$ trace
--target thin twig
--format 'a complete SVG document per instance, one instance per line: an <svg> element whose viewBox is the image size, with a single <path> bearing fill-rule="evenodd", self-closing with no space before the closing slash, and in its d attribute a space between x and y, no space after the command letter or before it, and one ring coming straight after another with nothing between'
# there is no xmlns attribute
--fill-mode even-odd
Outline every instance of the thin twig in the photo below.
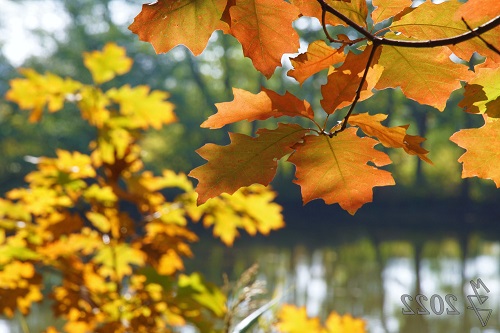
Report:
<svg viewBox="0 0 500 333"><path fill-rule="evenodd" d="M366 79L369 69L374 57L375 53L377 49L380 44L374 43L367 62L364 72L356 92L355 98L342 122L342 125L340 129L333 131L328 134L330 138L345 130L349 118L357 103L360 98L360 94L363 89L363 86L366 81Z"/></svg>
<svg viewBox="0 0 500 333"><path fill-rule="evenodd" d="M369 40L375 43L376 42L380 45L388 45L401 47L420 48L429 48L441 46L454 45L474 38L500 25L500 16L499 16L468 32L453 37L433 40L423 41L397 40L380 37L374 35L361 26L360 26L337 10L326 3L325 0L317 0L322 7L323 11L326 11L341 19L354 29L363 35Z"/></svg>
<svg viewBox="0 0 500 333"><path fill-rule="evenodd" d="M327 115L324 122L323 128L325 131L327 124L327 123L329 119L330 114L327 114Z"/></svg>
<svg viewBox="0 0 500 333"><path fill-rule="evenodd" d="M500 50L498 49L493 45L487 41L480 35L475 32L468 24L464 18L462 16L462 20L468 29L477 37L490 49L496 53L500 55Z"/></svg>
<svg viewBox="0 0 500 333"><path fill-rule="evenodd" d="M321 3L322 7L322 27L325 35L328 40L332 43L339 43L348 45L352 45L364 39L365 38L361 38L351 41L347 41L333 38L329 33L326 26L326 14L327 10L323 7L323 3Z"/></svg>
<svg viewBox="0 0 500 333"><path fill-rule="evenodd" d="M326 19L325 21L326 13L327 11L323 9L322 12L322 24L323 30L327 39L331 42L338 42L330 36L328 30L327 32L326 23Z"/></svg>

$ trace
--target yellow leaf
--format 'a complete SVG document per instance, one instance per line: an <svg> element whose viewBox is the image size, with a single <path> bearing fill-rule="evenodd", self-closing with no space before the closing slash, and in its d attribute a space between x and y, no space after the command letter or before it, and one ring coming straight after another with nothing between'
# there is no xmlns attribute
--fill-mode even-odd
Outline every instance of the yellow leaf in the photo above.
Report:
<svg viewBox="0 0 500 333"><path fill-rule="evenodd" d="M84 178L92 178L96 176L96 172L92 165L90 156L77 152L71 152L63 150L56 150L57 155L57 159L55 159L55 164L58 170L69 174L71 179Z"/></svg>
<svg viewBox="0 0 500 333"><path fill-rule="evenodd" d="M140 266L144 265L145 257L143 252L124 243L107 246L101 249L94 258L95 262L102 265L99 271L100 275L114 277L120 280L126 275L130 275L132 273L132 269L131 265L135 265Z"/></svg>
<svg viewBox="0 0 500 333"><path fill-rule="evenodd" d="M282 207L271 201L276 197L275 193L265 186L259 184L255 184L248 187L241 188L231 195L225 193L218 197L210 199L199 208L206 214L203 220L204 225L207 227L214 225L213 234L221 239L226 245L230 246L234 243L234 239L239 235L238 229L241 228L246 230L249 234L254 235L257 231L265 235L269 234L270 231L284 227L283 217L281 213Z"/></svg>
<svg viewBox="0 0 500 333"><path fill-rule="evenodd" d="M332 312L327 319L325 325L328 333L338 333L342 332L351 333L365 333L366 331L365 326L365 322L361 319L357 318L353 318L350 314L347 314L342 316L335 312Z"/></svg>
<svg viewBox="0 0 500 333"><path fill-rule="evenodd" d="M188 295L201 305L212 311L215 315L219 317L223 316L226 311L226 298L222 292L218 288L213 285L206 283L203 278L199 273L194 273L189 275L180 274L178 282L179 290L178 292L180 296L184 296Z"/></svg>
<svg viewBox="0 0 500 333"><path fill-rule="evenodd" d="M82 118L87 120L90 124L99 128L102 128L104 124L110 117L110 112L106 108L110 102L106 95L99 89L92 87L88 86L84 86L80 92L81 98L78 104L82 117Z"/></svg>
<svg viewBox="0 0 500 333"><path fill-rule="evenodd" d="M21 109L27 110L31 110L30 121L34 122L40 119L46 104L50 112L55 112L62 109L67 95L73 94L81 87L81 83L67 78L65 79L51 73L47 73L43 76L32 69L21 69L20 71L26 78L17 78L10 81L11 88L6 95L6 99L18 104Z"/></svg>
<svg viewBox="0 0 500 333"><path fill-rule="evenodd" d="M308 318L305 307L298 308L293 305L284 304L281 308L278 314L278 321L276 325L277 329L282 333L322 333L323 329L318 318Z"/></svg>
<svg viewBox="0 0 500 333"><path fill-rule="evenodd" d="M173 111L174 107L172 103L165 100L170 96L166 92L160 91L150 91L149 86L140 86L132 88L128 84L118 89L114 88L107 92L108 97L120 106L120 113L127 118L121 120L124 122L123 126L131 129L138 128L146 129L150 127L157 129L161 128L163 124L167 124L177 121L176 117Z"/></svg>
<svg viewBox="0 0 500 333"><path fill-rule="evenodd" d="M96 184L92 184L88 189L86 189L83 195L86 200L90 201L94 201L102 204L105 206L110 206L114 204L118 199L116 195L110 186L106 186L102 187Z"/></svg>
<svg viewBox="0 0 500 333"><path fill-rule="evenodd" d="M113 43L109 43L104 46L102 51L85 52L83 55L85 67L91 72L94 82L100 84L112 80L115 76L124 74L130 71L133 61L127 57L125 49Z"/></svg>
<svg viewBox="0 0 500 333"><path fill-rule="evenodd" d="M103 233L108 233L111 229L111 224L107 217L101 214L94 212L88 212L85 214L88 219L97 229Z"/></svg>
<svg viewBox="0 0 500 333"><path fill-rule="evenodd" d="M179 255L173 250L169 249L165 254L161 256L158 264L157 269L158 274L165 275L170 275L180 270L184 269L183 261Z"/></svg>

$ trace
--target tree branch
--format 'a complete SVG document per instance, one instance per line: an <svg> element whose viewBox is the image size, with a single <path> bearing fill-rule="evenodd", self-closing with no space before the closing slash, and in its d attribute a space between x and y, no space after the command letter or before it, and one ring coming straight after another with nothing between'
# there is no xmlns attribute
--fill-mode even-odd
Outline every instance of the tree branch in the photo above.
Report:
<svg viewBox="0 0 500 333"><path fill-rule="evenodd" d="M317 0L322 8L323 12L328 12L341 19L354 29L366 37L369 41L376 42L380 45L388 45L401 47L420 48L429 48L450 45L454 45L474 38L500 25L500 16L499 16L468 32L453 37L433 40L421 41L399 40L385 38L376 36L357 24L353 21L326 3L325 0Z"/></svg>
<svg viewBox="0 0 500 333"><path fill-rule="evenodd" d="M487 41L481 36L474 31L468 24L462 16L462 20L468 29L472 32L491 50L500 55L500 50L498 49L493 45Z"/></svg>
<svg viewBox="0 0 500 333"><path fill-rule="evenodd" d="M371 50L365 69L362 77L356 92L355 98L342 122L341 128L332 132L328 133L330 138L341 132L346 128L348 120L355 106L360 98L360 94L363 89L363 86L366 81L366 79L369 69L374 57L375 53L377 49L380 44L376 41L375 41Z"/></svg>

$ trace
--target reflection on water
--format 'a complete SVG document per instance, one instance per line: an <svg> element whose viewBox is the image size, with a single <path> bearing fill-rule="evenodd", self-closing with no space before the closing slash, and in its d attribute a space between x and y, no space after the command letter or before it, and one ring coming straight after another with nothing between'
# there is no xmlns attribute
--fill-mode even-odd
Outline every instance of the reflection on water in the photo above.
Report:
<svg viewBox="0 0 500 333"><path fill-rule="evenodd" d="M441 226L423 222L383 225L372 222L359 224L355 222L334 224L318 230L308 229L306 223L298 226L299 230L288 232L284 230L269 238L250 239L244 238L228 249L211 241L201 242L197 253L208 253L202 260L193 259L188 269L206 271L211 281L220 281L220 271L225 271L235 280L245 268L257 261L260 266L260 278L266 281L270 292L284 291L284 301L307 307L309 315L325 318L333 310L365 318L370 333L405 332L500 332L500 232L493 223L484 223L484 217L463 217L441 216ZM470 302L478 309L479 319ZM419 294L418 299L426 309L421 308L416 299ZM409 306L403 304L402 298Z"/></svg>
<svg viewBox="0 0 500 333"><path fill-rule="evenodd" d="M306 211L302 217L299 213L288 221L289 227L268 237L241 237L232 248L226 248L210 237L202 237L202 241L194 246L196 257L187 261L187 271L202 271L210 281L222 284L222 271L235 280L247 268L257 261L260 266L260 279L266 280L269 293L280 291L284 294L283 301L306 306L310 315L325 318L333 310L365 318L371 333L403 332L407 333L462 332L500 332L500 225L491 215L485 217L464 215L459 212L455 215L434 213L425 217L404 213L405 219L380 218L381 214L367 214L334 222L323 221ZM39 309L26 321L32 332L40 332L45 325L48 309ZM18 321L0 321L0 333L23 333ZM479 309L493 309L485 328L469 303L469 298ZM421 309L415 300L420 293L427 298L419 298L430 314L417 314ZM476 298L471 281L477 283L479 278L485 284L476 286L478 294L489 298ZM486 321L489 312L478 310L478 314ZM416 313L404 315L403 310ZM459 314L453 314L454 306Z"/></svg>

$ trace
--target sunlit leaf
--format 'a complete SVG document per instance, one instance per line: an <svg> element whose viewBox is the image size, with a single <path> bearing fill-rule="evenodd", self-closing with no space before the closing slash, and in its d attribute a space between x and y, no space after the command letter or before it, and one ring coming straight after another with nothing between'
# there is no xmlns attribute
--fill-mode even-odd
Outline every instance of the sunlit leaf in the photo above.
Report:
<svg viewBox="0 0 500 333"><path fill-rule="evenodd" d="M466 152L457 160L463 164L462 178L472 177L476 177L493 180L498 188L500 188L500 168L498 167L500 162L500 121L493 119L489 119L482 127L475 129L467 129L461 130L451 136L450 140L466 150Z"/></svg>
<svg viewBox="0 0 500 333"><path fill-rule="evenodd" d="M297 51L299 47L299 36L292 26L292 22L299 17L299 11L295 7L288 3L281 0L236 0L236 5L230 8L231 24L231 34L237 38L243 47L243 53L252 60L255 68L261 72L268 78L273 74L276 67L281 65L281 58L284 53L292 53Z"/></svg>
<svg viewBox="0 0 500 333"><path fill-rule="evenodd" d="M252 186L240 189L231 195L223 193L220 197L212 198L199 207L207 214L203 220L205 227L214 226L213 232L214 236L219 237L226 245L231 246L233 245L235 238L239 236L239 229L246 230L250 235L254 235L258 232L265 235L269 234L271 231L284 227L283 217L281 213L281 207L272 201L277 195L262 185L254 184Z"/></svg>
<svg viewBox="0 0 500 333"><path fill-rule="evenodd" d="M424 3L416 8L412 12L405 15L399 20L392 23L391 30L400 32L407 37L420 40L434 40L457 36L470 31L464 22L455 13L459 12L463 4L457 0L453 0L437 4L430 2ZM491 57L494 62L500 62L500 55L489 49L485 43L478 38L474 38L467 41L448 46L454 54L467 61L471 58L472 54L476 52L484 56ZM496 28L483 34L482 37L494 45L500 45L500 28ZM497 7L495 17L500 12L500 8L497 1L489 6L485 2L481 2L480 8L487 8L488 11L493 12L492 8ZM477 23L483 23L487 21L485 14L477 17L485 18L485 21L469 20L470 24L474 24L473 28L475 28ZM419 52L424 54L429 57L431 56L420 50Z"/></svg>
<svg viewBox="0 0 500 333"><path fill-rule="evenodd" d="M372 12L371 16L375 24L381 22L402 12L406 8L410 7L412 4L412 0L373 0L372 4L377 8Z"/></svg>
<svg viewBox="0 0 500 333"><path fill-rule="evenodd" d="M405 134L409 125L393 127L387 127L381 124L388 116L383 114L370 115L366 113L361 114L354 114L349 117L349 124L360 127L364 133L370 136L375 137L386 147L395 148L403 148L409 155L416 155L421 159L431 164L432 164L431 160L427 157L428 151L422 148L420 145L425 139L421 137Z"/></svg>
<svg viewBox="0 0 500 333"><path fill-rule="evenodd" d="M277 118L283 116L300 116L312 119L314 118L314 112L308 102L300 100L296 97L288 92L283 95L280 95L273 91L263 88L261 92L256 95L242 89L233 88L234 100L229 102L217 103L216 106L218 110L216 114L209 117L206 121L201 124L201 127L209 128L213 129L220 128L225 125L244 120L250 121L259 120L264 120L272 117Z"/></svg>
<svg viewBox="0 0 500 333"><path fill-rule="evenodd" d="M110 245L100 249L95 258L95 262L102 265L98 272L104 276L108 276L120 280L126 275L130 275L132 272L132 265L139 266L144 265L145 260L143 252L132 247L124 243L114 245Z"/></svg>
<svg viewBox="0 0 500 333"><path fill-rule="evenodd" d="M31 110L30 121L37 121L41 118L43 111L46 106L50 112L56 112L63 108L67 95L74 94L82 85L78 82L68 78L65 79L51 73L47 73L43 76L32 69L21 69L20 72L26 78L17 78L10 81L11 88L6 95L6 99L18 104L21 109L27 110Z"/></svg>
<svg viewBox="0 0 500 333"><path fill-rule="evenodd" d="M322 40L319 40L312 43L310 43L306 52L294 58L290 59L291 63L294 68L288 72L288 75L296 79L301 84L312 75L320 71L336 64L344 61L346 56L344 52L343 48L336 49L329 46Z"/></svg>
<svg viewBox="0 0 500 333"><path fill-rule="evenodd" d="M178 281L179 291L179 295L184 297L187 295L211 311L217 316L219 317L223 316L226 310L226 298L222 292L218 288L211 284L206 283L199 273L194 273L190 275L181 274Z"/></svg>
<svg viewBox="0 0 500 333"><path fill-rule="evenodd" d="M112 101L120 105L120 113L127 118L122 120L122 124L129 128L141 128L145 129L152 127L159 130L164 124L168 124L177 121L173 112L174 106L169 102L165 100L170 96L166 92L154 90L150 92L149 86L140 86L131 88L128 84L118 89L114 88L105 93Z"/></svg>
<svg viewBox="0 0 500 333"><path fill-rule="evenodd" d="M389 157L384 153L373 148L378 142L370 138L361 138L356 135L356 129L349 128L331 138L325 135L315 136L306 136L304 142L296 145L296 151L287 159L296 165L296 178L294 182L300 185L304 204L314 199L321 198L328 204L339 203L342 208L353 214L364 204L372 201L373 195L372 190L373 186L386 186L396 184L390 173L367 164L369 162L379 166L383 166L391 163Z"/></svg>
<svg viewBox="0 0 500 333"><path fill-rule="evenodd" d="M336 1L338 0L325 0L329 5L335 9L336 9L360 26L366 26L366 18L368 13L368 9L366 4L366 0ZM321 6L318 1L302 0L292 0L291 2L298 7L303 15L307 16L316 17L321 23L322 13ZM330 13L326 13L326 23L332 25L342 25L347 26L348 24Z"/></svg>
<svg viewBox="0 0 500 333"><path fill-rule="evenodd" d="M327 333L336 333L340 332L353 333L366 333L366 325L364 320L357 318L355 318L348 314L344 315L340 315L336 312L332 312L328 317L325 323Z"/></svg>
<svg viewBox="0 0 500 333"><path fill-rule="evenodd" d="M500 106L498 101L500 100L500 67L494 69L486 68L481 68L477 70L477 74L473 79L469 81L465 88L464 98L458 105L465 108L465 111L473 113L485 113L489 116L495 118L500 118Z"/></svg>
<svg viewBox="0 0 500 333"><path fill-rule="evenodd" d="M128 58L126 55L126 50L113 43L107 43L101 51L100 50L89 52L84 52L83 57L85 66L91 73L95 83L100 84L112 80L115 76L124 74L130 71L133 63L132 59Z"/></svg>
<svg viewBox="0 0 500 333"><path fill-rule="evenodd" d="M323 329L320 322L318 318L309 318L306 311L306 307L301 307L299 308L293 305L285 304L281 308L277 316L279 321L276 324L276 328L282 333L301 333L305 332L316 333L323 333Z"/></svg>
<svg viewBox="0 0 500 333"><path fill-rule="evenodd" d="M369 46L360 54L349 53L346 58L344 63L338 68L332 71L328 76L326 84L321 87L321 92L323 97L321 104L324 110L330 114L335 112L335 111L351 104L354 100L367 64L371 50L373 46ZM364 84L360 96L360 101L367 99L373 95L372 91L382 74L384 68L376 63L380 54L380 48L376 50Z"/></svg>
<svg viewBox="0 0 500 333"><path fill-rule="evenodd" d="M375 88L380 89L400 87L403 92L407 97L420 103L433 106L442 112L450 95L454 90L461 88L460 80L466 80L470 79L472 72L468 71L467 67L460 64L454 63L450 60L451 52L447 47L437 47L428 49L424 52L420 49L395 47L393 46L384 45L378 63L385 68Z"/></svg>
<svg viewBox="0 0 500 333"><path fill-rule="evenodd" d="M140 40L150 42L157 53L163 53L167 52L177 45L183 44L195 55L199 54L204 50L211 35L216 30L228 31L228 25L224 22L220 20L223 12L226 6L227 0L182 0L178 1L166 0L160 0L150 4L144 4L140 13L135 17L134 22L128 27L132 32L138 35Z"/></svg>
<svg viewBox="0 0 500 333"><path fill-rule="evenodd" d="M191 171L189 175L199 180L196 190L199 195L198 202L200 204L211 198L223 193L231 194L241 187L256 183L268 185L275 176L277 167L277 161L292 151L291 146L302 138L308 131L297 125L291 124L280 124L276 130L261 129L257 132L258 137L254 138L242 134L230 133L231 144L226 146L218 146L214 144L208 144L197 150L198 154L209 162Z"/></svg>

